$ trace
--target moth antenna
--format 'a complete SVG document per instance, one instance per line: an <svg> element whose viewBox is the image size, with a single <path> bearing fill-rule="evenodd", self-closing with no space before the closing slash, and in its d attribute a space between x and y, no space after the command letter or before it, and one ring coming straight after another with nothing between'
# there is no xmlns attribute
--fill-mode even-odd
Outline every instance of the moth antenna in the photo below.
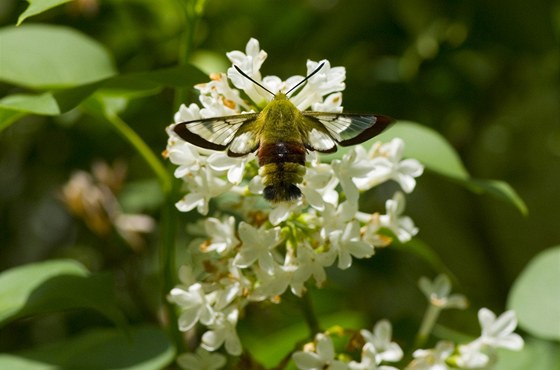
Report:
<svg viewBox="0 0 560 370"><path fill-rule="evenodd" d="M325 62L322 62L314 71L307 76L301 81L291 88L286 94L287 95L288 95L293 91L306 82L306 81L317 73L318 73L320 69L324 66Z"/></svg>
<svg viewBox="0 0 560 370"><path fill-rule="evenodd" d="M249 76L244 72L236 65L234 65L234 68L243 76L254 83L255 84L272 95L275 96L276 94L272 92L261 84L256 81Z"/></svg>

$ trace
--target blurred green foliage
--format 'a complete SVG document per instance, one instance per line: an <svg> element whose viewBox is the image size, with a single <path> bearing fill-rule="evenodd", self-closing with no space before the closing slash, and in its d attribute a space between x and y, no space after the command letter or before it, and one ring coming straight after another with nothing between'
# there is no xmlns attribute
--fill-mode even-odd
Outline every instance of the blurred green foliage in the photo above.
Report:
<svg viewBox="0 0 560 370"><path fill-rule="evenodd" d="M186 25L180 1L123 0L119 1L76 0L25 20L23 24L45 23L68 26L100 42L107 50L120 74L132 74L175 66L185 57L205 72L226 70L225 52L244 48L249 37L256 37L269 56L261 71L285 78L305 71L305 60L329 59L332 65L346 66L347 74L344 108L351 111L370 111L420 123L443 134L457 151L473 177L506 180L528 204L528 217L489 196L479 196L430 172L422 176L406 208L420 229L420 239L433 248L457 279L460 290L471 299L473 313L482 305L502 311L511 285L531 257L560 241L560 49L560 3L543 0L532 1L356 0L208 0L198 25ZM115 233L99 237L70 215L59 198L62 186L76 169L89 171L94 160L125 160L129 169L122 195L126 212L145 212L157 218L161 197L146 164L104 121L75 108L60 116L27 116L0 133L0 270L34 261L57 257L76 258L93 270L113 270L127 316L139 321L156 304L148 299L156 253L154 238L149 238L141 250L130 249ZM398 250L381 250L372 260L358 262L356 268L342 272L333 270L329 290L314 292L317 312L324 315L358 307L367 314L365 325L387 316L406 334L407 324L420 318L423 298L414 285L421 274L434 275L429 265L418 257ZM171 89L162 89L130 101L121 115L157 154L165 148L165 127L172 121L177 105ZM66 328L38 335L45 328L31 322L15 324L7 332L25 329L25 333L0 339L0 348L15 349L60 338L85 326L84 315L73 313ZM289 325L292 309L289 302L281 308L264 306L256 319L247 314L245 330L256 336ZM14 26L27 3L15 0L5 0L0 3L0 26ZM474 334L477 324L457 318L460 314L451 312L442 319ZM35 92L6 81L0 83L0 96ZM184 89L185 103L194 102L194 89ZM130 272L141 274L146 281L131 282ZM258 323L264 316L271 325L263 329ZM60 327L60 317L54 316L49 325ZM178 215L184 224L190 216ZM332 298L343 292L345 300ZM377 191L393 192L390 186ZM196 32L185 35L185 28Z"/></svg>

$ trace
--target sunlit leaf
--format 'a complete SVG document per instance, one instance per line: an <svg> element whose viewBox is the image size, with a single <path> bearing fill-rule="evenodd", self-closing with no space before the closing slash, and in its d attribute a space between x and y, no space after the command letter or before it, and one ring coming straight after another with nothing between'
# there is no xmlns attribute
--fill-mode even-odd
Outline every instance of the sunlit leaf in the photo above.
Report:
<svg viewBox="0 0 560 370"><path fill-rule="evenodd" d="M2 108L0 108L0 132L1 132L12 124L26 115L26 113L24 113L10 109Z"/></svg>
<svg viewBox="0 0 560 370"><path fill-rule="evenodd" d="M44 115L57 115L61 113L56 100L51 93L44 93L39 95L23 94L19 94L9 95L1 99L0 100L0 109L6 110L10 110L25 113Z"/></svg>
<svg viewBox="0 0 560 370"><path fill-rule="evenodd" d="M411 122L403 121L399 121L388 130L377 137L377 139L386 142L395 137L403 139L405 143L405 157L418 159L429 170L452 179L474 191L487 193L488 194L513 205L523 214L527 214L527 207L519 195L505 182L496 180L476 179L471 177L465 168L459 156L455 150L444 137L437 132L427 127Z"/></svg>
<svg viewBox="0 0 560 370"><path fill-rule="evenodd" d="M560 273L560 245L542 252L532 259L513 285L507 305L517 313L520 327L538 337L547 339L560 340L560 295L559 291Z"/></svg>
<svg viewBox="0 0 560 370"><path fill-rule="evenodd" d="M35 289L37 289L46 281L57 276L75 276L84 277L88 275L88 271L80 264L74 261L68 260L50 261L39 263L26 265L5 271L0 274L0 323L13 316L23 309Z"/></svg>
<svg viewBox="0 0 560 370"><path fill-rule="evenodd" d="M0 132L20 118L28 114L53 115L64 113L78 106L93 94L99 92L97 96L101 99L110 107L112 112L120 112L127 106L127 100L156 94L164 87L192 86L208 78L196 67L190 65L178 66L180 67L168 68L146 72L134 73L112 77L99 81L69 88L58 89L40 94L24 94L10 95L0 99Z"/></svg>
<svg viewBox="0 0 560 370"><path fill-rule="evenodd" d="M145 370L162 369L171 363L174 357L174 348L164 332L159 328L147 326L143 326L130 329L127 333L112 329L95 330L60 343L55 343L39 348L14 354L0 354L0 368L15 370L73 369L96 370L116 369L123 370Z"/></svg>
<svg viewBox="0 0 560 370"><path fill-rule="evenodd" d="M492 370L527 370L531 369L546 370L556 370L560 369L560 345L556 342L546 341L533 338L527 338L523 350L519 351L513 351L505 349L498 349L497 362Z"/></svg>
<svg viewBox="0 0 560 370"><path fill-rule="evenodd" d="M456 151L443 136L433 129L412 122L404 121L398 121L388 130L377 137L378 140L386 142L397 136L405 141L405 156L417 159L432 171L436 172L443 175L459 179L468 179L469 175Z"/></svg>
<svg viewBox="0 0 560 370"><path fill-rule="evenodd" d="M478 191L489 194L500 200L511 203L524 215L528 215L528 209L525 203L513 188L507 183L502 181L496 180L472 179L472 178L466 181L466 186L474 191Z"/></svg>
<svg viewBox="0 0 560 370"><path fill-rule="evenodd" d="M27 18L41 13L52 8L63 4L72 1L70 0L26 0L29 4L25 11L19 16L17 24L18 26Z"/></svg>
<svg viewBox="0 0 560 370"><path fill-rule="evenodd" d="M0 274L0 325L21 317L75 308L92 309L97 311L120 326L125 325L125 319L122 313L114 303L112 279L107 275L90 275L84 267L75 261L67 260L55 260L30 264L10 269Z"/></svg>
<svg viewBox="0 0 560 370"><path fill-rule="evenodd" d="M0 81L24 87L44 89L76 86L104 79L115 74L115 70L111 56L103 46L91 38L71 28L61 26L34 24L17 27L9 27L0 30L0 47L2 51L0 55Z"/></svg>

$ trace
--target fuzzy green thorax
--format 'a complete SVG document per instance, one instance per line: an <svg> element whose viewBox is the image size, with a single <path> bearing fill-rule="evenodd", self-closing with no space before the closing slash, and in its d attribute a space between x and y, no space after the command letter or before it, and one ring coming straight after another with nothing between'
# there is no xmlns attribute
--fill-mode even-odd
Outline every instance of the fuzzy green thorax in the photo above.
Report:
<svg viewBox="0 0 560 370"><path fill-rule="evenodd" d="M299 110L293 103L289 101L287 96L283 93L278 92L275 96L273 100L264 108L257 119L256 126L261 134L260 138L262 143L266 143L282 141L287 142L302 142L303 136L303 125L304 119L302 114Z"/></svg>

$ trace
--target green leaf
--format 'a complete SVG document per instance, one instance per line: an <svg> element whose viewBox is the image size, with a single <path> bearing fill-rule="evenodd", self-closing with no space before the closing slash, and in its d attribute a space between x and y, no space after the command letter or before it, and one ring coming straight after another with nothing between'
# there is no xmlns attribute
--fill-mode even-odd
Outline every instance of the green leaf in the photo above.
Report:
<svg viewBox="0 0 560 370"><path fill-rule="evenodd" d="M376 138L382 141L387 142L396 137L403 139L406 145L404 155L418 160L431 170L439 174L459 179L468 179L469 175L462 162L459 156L447 140L436 131L416 123L405 121L399 121L388 130Z"/></svg>
<svg viewBox="0 0 560 370"><path fill-rule="evenodd" d="M55 260L25 265L11 269L0 274L0 326L17 318L49 312L78 308L84 308L96 310L119 326L124 326L126 321L122 313L114 303L113 288L112 280L109 275L90 275L84 267L75 261L67 260Z"/></svg>
<svg viewBox="0 0 560 370"><path fill-rule="evenodd" d="M377 137L381 141L387 142L396 137L403 139L405 143L405 149L404 156L417 159L429 170L454 180L471 190L477 192L483 192L488 194L513 205L523 214L527 215L527 208L525 204L513 188L503 181L475 179L471 177L465 168L459 156L452 146L437 132L429 128L412 122L404 121L399 121L388 130Z"/></svg>
<svg viewBox="0 0 560 370"><path fill-rule="evenodd" d="M104 94L122 96L142 96L159 92L164 87L191 87L197 84L208 80L208 76L197 68L191 65L185 65L145 72L132 73L124 75L117 76L107 80L103 85L101 92Z"/></svg>
<svg viewBox="0 0 560 370"><path fill-rule="evenodd" d="M105 48L94 40L71 28L51 25L32 24L19 27L8 27L0 30L0 66L0 80L12 84L29 88L44 89L76 86L102 80L115 74L115 70L111 56Z"/></svg>
<svg viewBox="0 0 560 370"><path fill-rule="evenodd" d="M21 112L10 109L0 108L0 133L5 129L18 120L25 116L26 114Z"/></svg>
<svg viewBox="0 0 560 370"><path fill-rule="evenodd" d="M55 260L18 267L5 271L0 274L0 323L13 316L24 308L34 290L49 279L60 275L84 277L88 275L88 271L80 264L74 261L68 260Z"/></svg>
<svg viewBox="0 0 560 370"><path fill-rule="evenodd" d="M18 19L17 25L19 26L26 18L39 14L54 7L58 6L71 1L72 0L26 0L29 4L26 10L22 13Z"/></svg>
<svg viewBox="0 0 560 370"><path fill-rule="evenodd" d="M175 351L164 332L159 328L147 326L133 328L126 334L120 331L112 329L105 329L95 330L63 342L48 345L40 348L13 354L0 354L0 368L15 370L44 370L67 369L100 370L114 369L125 370L144 370L163 369L173 361Z"/></svg>
<svg viewBox="0 0 560 370"><path fill-rule="evenodd" d="M511 203L524 215L528 215L528 209L525 203L513 188L508 183L497 180L471 179L467 180L465 185L472 190L476 192L481 192L489 194L500 200Z"/></svg>
<svg viewBox="0 0 560 370"><path fill-rule="evenodd" d="M18 94L10 95L0 99L0 109L28 113L43 115L57 115L61 113L57 102L51 93L45 93L40 95L22 94Z"/></svg>
<svg viewBox="0 0 560 370"><path fill-rule="evenodd" d="M546 339L560 340L560 292L559 288L560 276L560 246L556 246L540 253L534 258L530 262L514 283L508 301L508 306L517 313L520 327L538 337Z"/></svg>
<svg viewBox="0 0 560 370"><path fill-rule="evenodd" d="M98 98L103 100L115 114L126 107L127 100L155 94L165 87L192 86L207 79L204 73L192 65L187 65L172 68L168 68L147 72L134 73L112 77L100 81L63 89L58 89L41 94L23 94L11 95L0 99L0 132L27 114L56 115L63 113L75 108L86 100L93 94L99 91Z"/></svg>
<svg viewBox="0 0 560 370"><path fill-rule="evenodd" d="M541 340L534 338L526 339L524 348L520 351L513 351L505 349L498 349L497 362L492 370L526 370L530 369L541 370L560 370L560 344L548 341Z"/></svg>

